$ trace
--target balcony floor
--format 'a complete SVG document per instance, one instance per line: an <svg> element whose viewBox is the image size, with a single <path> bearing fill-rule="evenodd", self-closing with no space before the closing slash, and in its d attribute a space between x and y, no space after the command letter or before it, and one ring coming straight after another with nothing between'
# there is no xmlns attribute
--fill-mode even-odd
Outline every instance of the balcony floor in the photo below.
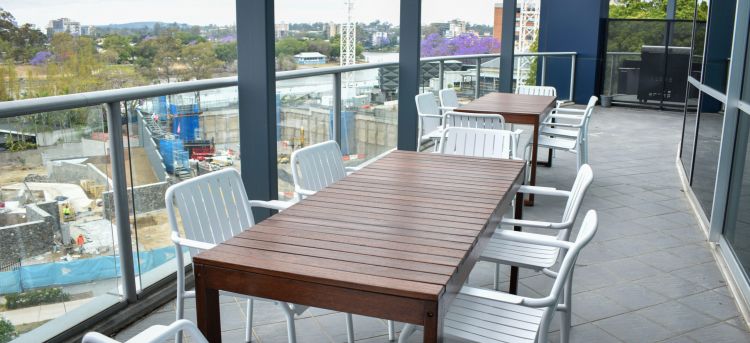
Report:
<svg viewBox="0 0 750 343"><path fill-rule="evenodd" d="M575 271L574 284L572 342L735 342L750 341L748 330L682 190L675 164L676 151L682 128L682 115L678 113L617 108L597 108L590 128L591 154L590 162L595 172L595 180L586 197L582 210L596 209L600 216L600 228L593 242L584 249ZM321 309L310 309L297 319L298 342L346 342L344 318L341 313ZM256 302L254 340L260 342L287 342L283 316L269 303ZM575 155L560 152L556 155L554 168L539 167L539 185L568 189L575 178ZM241 342L244 338L244 302L230 297L222 297L222 326L225 342ZM355 316L356 339L360 342L386 342L387 337L385 320ZM170 303L119 333L116 338L122 342L151 325L171 323L174 319L174 303ZM524 209L524 217L530 219L559 218L564 204L557 199L537 198L536 206ZM546 276L529 272L521 272L520 294L538 296L550 290L551 280ZM493 266L480 262L470 277L470 284L491 287ZM194 301L189 301L186 318L195 320ZM410 341L421 342L421 334L416 333ZM551 334L552 342L559 341L559 335ZM558 328L556 318L552 330Z"/></svg>

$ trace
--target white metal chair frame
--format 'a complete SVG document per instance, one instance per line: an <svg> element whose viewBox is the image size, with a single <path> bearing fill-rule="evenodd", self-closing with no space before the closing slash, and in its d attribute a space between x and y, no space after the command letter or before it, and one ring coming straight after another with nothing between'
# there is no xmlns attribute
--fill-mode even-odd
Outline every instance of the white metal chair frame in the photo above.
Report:
<svg viewBox="0 0 750 343"><path fill-rule="evenodd" d="M463 127L447 127L442 133L438 149L438 153L467 156L510 159L521 159L518 153L518 141L522 130L510 131L505 130Z"/></svg>
<svg viewBox="0 0 750 343"><path fill-rule="evenodd" d="M277 210L283 210L289 207L290 203L279 201L268 201L248 200L239 172L231 167L221 170L196 177L171 186L166 192L165 199L169 222L172 231L171 238L176 248L177 282L176 317L178 321L184 317L184 299L194 297L196 292L185 290L184 248L189 248L191 256L201 250L207 250L255 225L251 207L259 207ZM271 301L284 313L287 323L288 338L290 343L296 342L294 316L303 313L308 307L260 298L247 297L246 342L251 340L253 300ZM185 237L181 236L175 212L175 202L181 216ZM181 335L175 339L181 342Z"/></svg>
<svg viewBox="0 0 750 343"><path fill-rule="evenodd" d="M555 137L573 138L579 140L579 149L581 150L583 163L588 163L588 128L590 120L598 98L593 95L589 100L585 109L563 108L555 108L542 125L539 133ZM563 122L552 121L560 118Z"/></svg>
<svg viewBox="0 0 750 343"><path fill-rule="evenodd" d="M515 93L518 94L528 95L549 96L553 96L557 97L556 88L551 86L540 86L524 85L516 86ZM566 101L556 100L556 108L560 108Z"/></svg>
<svg viewBox="0 0 750 343"><path fill-rule="evenodd" d="M502 115L494 114L477 113L469 112L461 112L449 111L444 114L443 124L442 128L443 130L448 127L458 127L477 128L488 129L505 130L505 120Z"/></svg>
<svg viewBox="0 0 750 343"><path fill-rule="evenodd" d="M441 109L445 111L450 111L454 110L460 106L460 105L456 91L452 88L447 88L439 91L439 97Z"/></svg>
<svg viewBox="0 0 750 343"><path fill-rule="evenodd" d="M592 95L585 110L562 108L555 109L542 124L538 139L538 146L540 147L571 152L577 154L577 169L588 162L588 127L592 113L598 98ZM562 122L552 122L553 119L562 119L572 121L568 123ZM530 146L525 147L528 150Z"/></svg>
<svg viewBox="0 0 750 343"><path fill-rule="evenodd" d="M343 161L341 151L337 142L333 140L315 144L295 151L291 157L291 166L296 198L301 200L342 179L350 173L361 169L361 167L345 167ZM346 313L347 337L349 343L354 341L352 314ZM395 330L392 322L388 320L388 326L389 336L392 341L395 336Z"/></svg>
<svg viewBox="0 0 750 343"><path fill-rule="evenodd" d="M502 237L517 234L517 231L503 231L502 235L493 236L487 247L480 256L481 261L491 262L496 264L494 289L499 291L500 279L499 265L503 264L540 271L549 277L556 277L557 273L550 269L558 260L562 251L558 249L552 249L533 245L515 244L508 244ZM579 170L573 185L570 191L559 190L551 187L529 186L521 186L519 192L526 194L533 194L547 196L567 197L567 199L563 214L560 222L552 222L505 218L501 219L501 225L515 226L556 230L555 238L564 241L569 241L571 230L576 219L586 193L593 180L593 171L589 165L583 165Z"/></svg>
<svg viewBox="0 0 750 343"><path fill-rule="evenodd" d="M484 342L506 342L510 341L547 343L550 325L555 313L561 312L560 342L569 343L572 318L572 308L569 300L572 296L569 291L572 280L575 263L581 251L593 238L597 230L598 222L596 211L590 210L585 216L575 242L562 241L550 236L521 232L500 231L499 235L504 239L520 243L551 247L566 251L549 294L541 298L526 297L466 286L462 287L457 298L448 310L443 324L445 335L456 336L466 340ZM399 343L405 342L418 326L406 323L399 338ZM521 337L516 335L522 330L533 333L533 337ZM531 316L525 310L540 309Z"/></svg>
<svg viewBox="0 0 750 343"><path fill-rule="evenodd" d="M297 150L291 155L291 169L294 185L294 189L297 200L302 200L304 197L312 195L324 188L337 181L342 179L350 173L360 169L360 167L347 167L344 165L341 151L337 142L332 140L319 143Z"/></svg>
<svg viewBox="0 0 750 343"><path fill-rule="evenodd" d="M166 342L183 332L189 336L191 342L198 343L209 343L192 321L184 319L180 319L167 326L161 325L154 325L123 343L155 343ZM81 343L121 343L97 332L88 332L82 339Z"/></svg>
<svg viewBox="0 0 750 343"><path fill-rule="evenodd" d="M443 108L439 106L435 98L434 94L430 92L426 92L415 96L416 107L419 118L418 123L417 148L419 148L425 140L439 140L441 129L443 125L444 112L454 109L452 108Z"/></svg>

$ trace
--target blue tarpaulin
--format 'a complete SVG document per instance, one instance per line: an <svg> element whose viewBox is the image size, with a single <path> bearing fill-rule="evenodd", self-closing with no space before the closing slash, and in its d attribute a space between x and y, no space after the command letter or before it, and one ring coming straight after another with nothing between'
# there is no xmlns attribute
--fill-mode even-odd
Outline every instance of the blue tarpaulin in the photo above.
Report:
<svg viewBox="0 0 750 343"><path fill-rule="evenodd" d="M23 266L18 270L6 272L0 272L0 294L16 293L29 289L69 285L89 282L99 280L115 278L120 276L119 256L100 256L91 258L64 262L60 262ZM165 247L133 255L134 263L137 267L136 272L145 273L167 262L175 257L174 247Z"/></svg>

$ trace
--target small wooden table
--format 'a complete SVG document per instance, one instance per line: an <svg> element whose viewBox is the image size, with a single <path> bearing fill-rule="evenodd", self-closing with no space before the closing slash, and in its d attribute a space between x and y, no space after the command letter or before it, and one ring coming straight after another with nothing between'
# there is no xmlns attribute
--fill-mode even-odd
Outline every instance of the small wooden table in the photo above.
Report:
<svg viewBox="0 0 750 343"><path fill-rule="evenodd" d="M507 123L533 125L533 143L531 161L530 184L535 186L537 161L539 128L541 122L543 122L550 111L555 107L557 97L549 96L525 95L506 93L493 92L485 95L465 105L454 110L458 112L468 112L488 114L497 114L502 115ZM534 195L530 193L529 198L526 204L532 207L534 202ZM550 150L549 161L551 162L551 152Z"/></svg>
<svg viewBox="0 0 750 343"><path fill-rule="evenodd" d="M495 230L524 177L524 163L517 161L479 158L399 151L395 151L297 204L217 246L194 257L198 326L210 342L220 342L219 290L421 325L425 327L424 342L442 342L441 321L449 305L466 280L480 253Z"/></svg>

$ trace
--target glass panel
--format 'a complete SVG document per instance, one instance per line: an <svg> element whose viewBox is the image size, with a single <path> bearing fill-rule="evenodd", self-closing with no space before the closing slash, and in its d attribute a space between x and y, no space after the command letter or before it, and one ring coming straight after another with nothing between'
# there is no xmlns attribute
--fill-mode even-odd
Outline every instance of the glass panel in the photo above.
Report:
<svg viewBox="0 0 750 343"><path fill-rule="evenodd" d="M690 76L700 81L703 65L706 28L707 27L706 23L708 7L708 0L697 0L698 6L694 23L694 33L692 43L693 47L690 72Z"/></svg>
<svg viewBox="0 0 750 343"><path fill-rule="evenodd" d="M111 183L108 177L110 166L106 120L101 107L89 107L70 110L0 119L0 293L5 299L0 316L14 325L17 334L24 334L49 321L64 317L68 320L79 314L82 320L87 319L76 310L88 303L109 306L109 301L93 302L97 297L119 295L119 267L113 221L105 214L113 210L103 199L111 192Z"/></svg>
<svg viewBox="0 0 750 343"><path fill-rule="evenodd" d="M165 96L127 103L128 119L123 131L127 138L126 151L126 172L130 202L131 228L135 238L133 251L137 251L136 271L142 289L175 271L173 245L170 238L170 229L164 202L165 190L171 185L198 175L228 167L239 168L239 124L237 87L226 88Z"/></svg>
<svg viewBox="0 0 750 343"><path fill-rule="evenodd" d="M291 173L290 164L291 154L297 149L313 144L333 139L331 130L333 118L333 76L328 75L278 81L276 85L277 117L278 186L280 200L291 200L294 195L294 186ZM346 81L342 79L342 88L346 84L355 85L357 80L350 80Z"/></svg>
<svg viewBox="0 0 750 343"><path fill-rule="evenodd" d="M613 101L644 103L662 101L664 62L667 22L659 20L609 20L608 26L606 66L604 76L604 93L613 96Z"/></svg>
<svg viewBox="0 0 750 343"><path fill-rule="evenodd" d="M684 121L681 150L681 160L689 181L692 173L693 155L695 140L695 133L697 122L697 114L698 90L692 84L688 84L689 93L685 112Z"/></svg>
<svg viewBox="0 0 750 343"><path fill-rule="evenodd" d="M727 222L725 226L724 235L745 271L745 277L750 273L750 147L747 136L738 138L737 148L745 146L745 149L737 151L735 155L735 166L743 169L735 169L741 172L732 178L734 178L728 204L727 218ZM750 123L750 115L740 112L739 127L747 128Z"/></svg>
<svg viewBox="0 0 750 343"><path fill-rule="evenodd" d="M750 103L750 53L745 53L745 62L743 82L741 97L741 100L747 103ZM750 43L750 35L748 35L748 43Z"/></svg>
<svg viewBox="0 0 750 343"><path fill-rule="evenodd" d="M721 136L724 111L723 104L717 100L703 93L701 97L700 112L698 118L698 131L696 139L697 141L695 151L695 163L692 178L692 188L707 217L710 218L713 199Z"/></svg>

